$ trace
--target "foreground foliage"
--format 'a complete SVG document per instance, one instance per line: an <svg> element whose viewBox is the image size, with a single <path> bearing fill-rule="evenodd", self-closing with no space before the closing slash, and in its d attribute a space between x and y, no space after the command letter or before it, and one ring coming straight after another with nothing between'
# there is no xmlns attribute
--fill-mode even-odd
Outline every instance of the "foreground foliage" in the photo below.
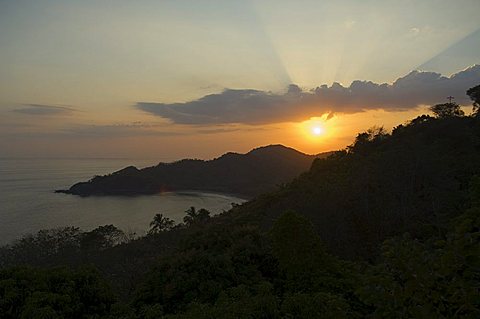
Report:
<svg viewBox="0 0 480 319"><path fill-rule="evenodd" d="M0 271L0 312L3 318L221 318L456 318L475 318L480 316L480 197L476 195L470 208L452 221L452 231L420 241L407 234L384 241L380 260L374 264L345 261L327 252L312 224L304 216L288 211L278 219L268 234L260 232L258 228L250 226L226 228L222 225L210 225L207 232L198 230L188 236L177 251L161 259L148 273L125 305L94 268L71 270L64 268L41 269L28 267L9 268ZM472 188L480 190L480 183L476 181Z"/></svg>
<svg viewBox="0 0 480 319"><path fill-rule="evenodd" d="M25 267L4 270L0 271L0 313L2 318L88 318L104 316L109 314L115 299L111 290L106 282L95 269L87 268L72 270L60 268L45 270Z"/></svg>

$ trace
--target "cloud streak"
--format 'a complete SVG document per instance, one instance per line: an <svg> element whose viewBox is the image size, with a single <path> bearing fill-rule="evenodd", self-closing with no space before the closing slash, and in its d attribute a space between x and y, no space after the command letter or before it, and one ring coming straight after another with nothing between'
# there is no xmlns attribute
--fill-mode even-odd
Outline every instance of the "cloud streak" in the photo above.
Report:
<svg viewBox="0 0 480 319"><path fill-rule="evenodd" d="M476 65L448 77L432 72L413 71L390 84L379 84L368 81L353 81L350 86L345 87L338 83L334 83L330 86L324 85L309 91L304 91L294 84L290 85L287 92L281 94L251 89L227 89L220 93L207 95L199 99L183 103L166 103L140 102L136 104L136 108L148 113L167 119L176 124L204 125L213 124L231 124L236 123L253 125L304 120L309 117L320 116L326 113L355 113L375 109L382 109L388 111L399 111L412 109L422 105L429 105L444 102L447 95L454 95L459 104L469 104L465 91L472 86L480 84L480 65Z"/></svg>
<svg viewBox="0 0 480 319"><path fill-rule="evenodd" d="M184 135L184 132L160 130L156 129L157 125L134 122L136 123L124 124L98 125L77 125L61 130L60 134L67 136L90 138L118 138L140 136L167 136L165 137Z"/></svg>
<svg viewBox="0 0 480 319"><path fill-rule="evenodd" d="M76 110L72 108L65 106L46 105L40 104L26 104L21 108L12 110L13 112L18 113L29 115L47 116L52 115L58 115L67 114Z"/></svg>

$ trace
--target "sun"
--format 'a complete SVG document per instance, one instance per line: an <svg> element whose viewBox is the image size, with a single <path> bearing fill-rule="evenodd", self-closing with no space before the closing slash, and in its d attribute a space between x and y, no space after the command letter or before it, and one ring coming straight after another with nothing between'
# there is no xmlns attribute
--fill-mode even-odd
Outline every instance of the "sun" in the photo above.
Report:
<svg viewBox="0 0 480 319"><path fill-rule="evenodd" d="M322 135L324 132L324 131L323 127L322 127L318 125L312 128L312 133L316 136Z"/></svg>
<svg viewBox="0 0 480 319"><path fill-rule="evenodd" d="M299 130L304 138L308 141L316 143L324 141L324 140L332 135L332 130L331 123L326 121L323 117L313 117L305 121L298 123Z"/></svg>

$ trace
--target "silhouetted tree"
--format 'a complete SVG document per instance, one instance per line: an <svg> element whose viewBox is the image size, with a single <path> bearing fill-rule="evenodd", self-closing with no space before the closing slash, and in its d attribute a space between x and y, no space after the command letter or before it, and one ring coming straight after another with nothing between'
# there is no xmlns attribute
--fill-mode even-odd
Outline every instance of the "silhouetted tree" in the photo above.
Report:
<svg viewBox="0 0 480 319"><path fill-rule="evenodd" d="M441 118L456 117L464 116L464 112L461 110L460 105L454 102L449 102L447 103L437 104L431 107L430 106L430 111L432 111L437 118Z"/></svg>
<svg viewBox="0 0 480 319"><path fill-rule="evenodd" d="M101 277L99 272L94 268L84 267L74 270L66 268L43 269L22 267L0 270L0 317L5 319L24 318L104 318L109 314L111 306L115 301L115 297L106 281Z"/></svg>
<svg viewBox="0 0 480 319"><path fill-rule="evenodd" d="M123 231L122 231L113 225L103 225L105 226L100 226L93 230L89 232L84 233L81 240L81 245L82 249L93 250L101 250L109 248L119 243L124 236Z"/></svg>
<svg viewBox="0 0 480 319"><path fill-rule="evenodd" d="M185 212L187 215L183 218L185 224L190 225L197 222L203 222L209 219L210 217L210 213L208 210L204 209L203 208L197 211L193 206L186 211Z"/></svg>
<svg viewBox="0 0 480 319"><path fill-rule="evenodd" d="M383 126L373 126L366 131L358 134L353 144L347 147L348 151L352 153L359 152L363 152L368 151L369 145L371 146L373 142L378 142L384 140L388 135L388 133Z"/></svg>
<svg viewBox="0 0 480 319"><path fill-rule="evenodd" d="M127 229L123 231L123 235L121 239L121 241L125 243L129 243L139 238L139 236L133 229L127 228Z"/></svg>
<svg viewBox="0 0 480 319"><path fill-rule="evenodd" d="M179 250L173 255L162 258L154 268L146 275L144 283L137 292L133 304L136 309L157 308L162 307L164 314L175 312L192 303L213 303L219 297L223 290L232 288L242 284L258 283L262 281L262 273L263 265L270 265L266 250L267 246L257 228L231 225L233 227L215 227L211 225L199 230L193 227L186 229L197 230L191 234L183 241ZM213 315L208 318L231 318L227 316L217 316ZM205 318L202 316L196 316L192 314L192 318Z"/></svg>
<svg viewBox="0 0 480 319"><path fill-rule="evenodd" d="M415 118L408 123L411 125L416 125L427 122L428 121L434 119L431 116L427 115L422 115Z"/></svg>
<svg viewBox="0 0 480 319"><path fill-rule="evenodd" d="M421 241L413 238L408 234L386 240L383 245L383 259L379 264L372 267L365 272L364 283L357 292L363 302L373 306L372 318L478 318L480 314L480 300L478 296L478 289L480 281L480 208L480 178L474 177L470 185L471 207L461 215L453 219L453 224L447 234L432 237L425 241Z"/></svg>
<svg viewBox="0 0 480 319"><path fill-rule="evenodd" d="M163 231L167 231L171 229L175 224L175 222L169 218L168 217L164 217L163 214L156 214L150 224L150 230L147 232L150 234L156 234Z"/></svg>
<svg viewBox="0 0 480 319"><path fill-rule="evenodd" d="M60 227L58 228L40 230L35 234L29 234L16 241L9 245L0 248L0 268L10 264L11 262L19 264L33 263L37 265L43 265L52 263L56 257L60 258L70 256L76 256L80 247L80 240L83 234L77 227Z"/></svg>
<svg viewBox="0 0 480 319"><path fill-rule="evenodd" d="M467 91L467 95L470 97L473 102L473 111L474 115L478 115L480 107L480 85L478 85L476 86L471 88Z"/></svg>

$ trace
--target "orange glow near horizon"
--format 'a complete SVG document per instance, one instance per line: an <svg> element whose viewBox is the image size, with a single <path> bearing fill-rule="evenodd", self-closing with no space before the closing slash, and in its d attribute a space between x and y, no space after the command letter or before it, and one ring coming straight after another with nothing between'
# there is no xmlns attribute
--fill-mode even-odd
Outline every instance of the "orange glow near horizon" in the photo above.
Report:
<svg viewBox="0 0 480 319"><path fill-rule="evenodd" d="M327 115L320 117L312 117L309 119L298 124L298 128L307 141L314 143L318 143L326 140L332 137L336 133L335 127L335 123L334 118L328 120L326 119Z"/></svg>
<svg viewBox="0 0 480 319"><path fill-rule="evenodd" d="M309 154L315 154L342 149L353 142L357 134L373 126L383 126L388 130L421 114L427 114L428 110L424 107L402 112L391 112L380 110L373 110L349 114L337 113L333 116L326 114L315 117L306 116L304 120L256 125L233 124L229 125L205 126L173 125L150 115L139 115L134 123L120 120L115 124L107 124L96 117L89 118L89 113L79 113L83 121L79 123L67 122L75 114L63 116L64 122L52 123L52 119L46 117L37 119L28 126L18 128L16 134L20 134L13 143L4 144L3 152L19 157L30 157L32 153L37 157L49 157L53 155L59 157L113 157L147 159L158 161L171 161L186 158L212 159L228 152L245 153L257 147L273 144L281 144ZM22 116L12 112L8 115L13 120ZM68 131L69 126L75 127L78 131Z"/></svg>
<svg viewBox="0 0 480 319"><path fill-rule="evenodd" d="M337 113L333 117L326 114L319 117L311 117L307 120L300 122L278 125L278 129L272 140L281 144L292 147L302 152L310 154L315 154L342 149L353 142L357 134L365 131L369 128L375 126L382 126L389 131L396 126L405 123L419 115L429 113L425 106L402 112L390 112L382 110L373 110L349 114ZM315 128L321 128L321 134L315 134Z"/></svg>

